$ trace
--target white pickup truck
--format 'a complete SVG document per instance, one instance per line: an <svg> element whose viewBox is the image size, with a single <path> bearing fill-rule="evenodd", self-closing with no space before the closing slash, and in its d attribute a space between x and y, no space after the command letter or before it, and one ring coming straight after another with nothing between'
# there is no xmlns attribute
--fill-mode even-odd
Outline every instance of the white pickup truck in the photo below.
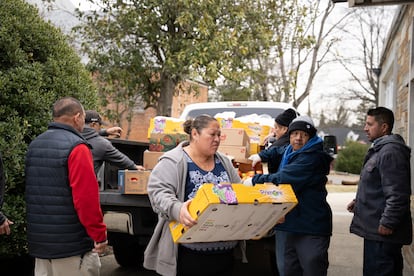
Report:
<svg viewBox="0 0 414 276"><path fill-rule="evenodd" d="M104 184L100 193L101 204L105 217L105 221L108 227L108 237L110 245L112 245L115 257L119 265L124 266L140 266L142 263L144 250L151 236L157 220L157 216L152 210L148 197L145 195L126 195L120 194L117 190L117 169L107 164L105 168ZM217 113L230 112L234 112L234 118L252 114L256 114L264 120L273 120L279 114L288 108L293 108L288 103L269 102L239 102L214 102L194 104L187 105L183 111L180 118L185 119L202 114L208 114L214 117ZM127 155L138 164L143 164L143 152L149 147L148 143L143 143L119 139L110 140L115 147ZM270 252L273 248L274 242L266 242ZM269 268L269 263L273 264L274 257L265 260Z"/></svg>
<svg viewBox="0 0 414 276"><path fill-rule="evenodd" d="M180 119L185 120L189 118L193 118L199 115L203 114L207 114L213 116L225 112L234 112L234 118L256 114L257 114L259 118L266 120L273 120L281 113L285 110L289 108L293 108L290 104L286 103L278 102L252 101L224 101L222 102L211 102L190 104L186 106L180 116Z"/></svg>

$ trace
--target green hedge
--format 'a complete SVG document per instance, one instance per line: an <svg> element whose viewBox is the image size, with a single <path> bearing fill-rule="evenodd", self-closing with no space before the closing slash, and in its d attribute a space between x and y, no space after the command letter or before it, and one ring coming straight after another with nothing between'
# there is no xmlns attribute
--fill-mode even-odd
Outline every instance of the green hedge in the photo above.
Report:
<svg viewBox="0 0 414 276"><path fill-rule="evenodd" d="M346 172L354 174L360 174L364 159L369 147L369 145L358 142L348 140L345 144L344 148L339 151L337 157L335 161L335 165L334 167L336 171Z"/></svg>
<svg viewBox="0 0 414 276"><path fill-rule="evenodd" d="M4 160L6 179L6 193L3 211L14 223L11 236L0 237L0 255L21 255L27 253L24 190L24 160L28 144L38 135L47 129L47 125L51 119L51 107L56 100L64 96L72 96L80 100L86 108L96 108L97 96L90 74L81 63L80 58L67 42L66 37L56 28L39 17L37 9L21 0L1 0L0 5L0 147Z"/></svg>

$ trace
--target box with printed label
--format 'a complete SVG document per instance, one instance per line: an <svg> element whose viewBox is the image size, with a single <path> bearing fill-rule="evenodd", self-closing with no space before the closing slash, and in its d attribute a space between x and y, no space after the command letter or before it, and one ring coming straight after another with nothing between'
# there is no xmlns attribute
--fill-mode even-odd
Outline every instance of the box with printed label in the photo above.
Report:
<svg viewBox="0 0 414 276"><path fill-rule="evenodd" d="M240 146L244 146L248 147L250 143L250 139L245 130L241 128L223 128L222 130L221 128L220 145Z"/></svg>
<svg viewBox="0 0 414 276"><path fill-rule="evenodd" d="M150 171L128 170L118 170L118 191L122 194L147 194L147 185L150 173Z"/></svg>
<svg viewBox="0 0 414 276"><path fill-rule="evenodd" d="M150 151L146 150L145 152L144 150L143 161L143 165L146 170L152 170L158 162L159 157L161 157L164 153L165 152L160 152Z"/></svg>
<svg viewBox="0 0 414 276"><path fill-rule="evenodd" d="M297 205L297 199L290 185L286 184L275 185L271 184L259 184L249 187L242 184L204 184L200 188L189 206L189 211L193 218L197 218L197 224L189 228L176 221L170 222L169 226L174 242L179 243L208 242L231 240L240 240L259 239L266 235L282 217L283 217Z"/></svg>
<svg viewBox="0 0 414 276"><path fill-rule="evenodd" d="M234 161L239 162L245 162L249 156L250 151L248 150L246 146L232 146L220 145L218 149L219 152L232 158Z"/></svg>
<svg viewBox="0 0 414 276"><path fill-rule="evenodd" d="M150 119L150 125L148 129L148 138L150 138L151 133L185 133L183 129L183 125L184 121L176 118L163 116L157 116L155 117Z"/></svg>
<svg viewBox="0 0 414 276"><path fill-rule="evenodd" d="M152 133L150 134L149 143L149 151L165 152L170 150L174 148L181 142L187 140L189 140L189 135L185 133Z"/></svg>

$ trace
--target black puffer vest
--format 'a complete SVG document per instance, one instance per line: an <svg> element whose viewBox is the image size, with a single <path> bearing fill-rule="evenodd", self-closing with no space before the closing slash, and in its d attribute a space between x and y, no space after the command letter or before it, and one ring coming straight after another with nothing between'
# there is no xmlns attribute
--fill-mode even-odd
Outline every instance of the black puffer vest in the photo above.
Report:
<svg viewBox="0 0 414 276"><path fill-rule="evenodd" d="M85 229L79 220L73 204L73 200L68 178L68 158L74 147L82 143L88 144L75 129L67 125L58 123L50 123L47 131L37 137L29 146L26 158L26 191L27 227L29 254L37 258L50 259L69 257L82 254L93 249L93 242L87 234Z"/></svg>

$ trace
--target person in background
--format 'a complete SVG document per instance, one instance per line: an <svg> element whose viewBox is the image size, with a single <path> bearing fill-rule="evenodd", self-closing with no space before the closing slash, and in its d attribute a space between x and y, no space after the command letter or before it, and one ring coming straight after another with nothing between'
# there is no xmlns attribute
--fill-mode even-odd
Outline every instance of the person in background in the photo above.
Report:
<svg viewBox="0 0 414 276"><path fill-rule="evenodd" d="M35 258L35 275L99 275L101 263L98 255L103 253L107 246L107 231L100 205L98 186L93 166L92 155L87 142L81 134L85 121L85 113L83 107L79 101L71 97L66 97L56 101L53 106L52 113L53 121L48 125L48 129L29 144L25 164L26 188L25 193L27 216L27 233L29 254Z"/></svg>
<svg viewBox="0 0 414 276"><path fill-rule="evenodd" d="M188 207L200 186L206 183L240 183L241 181L229 158L217 152L220 142L220 136L221 132L219 123L216 119L206 115L201 115L192 120L187 120L184 124L184 131L189 134L190 139L181 143L175 148L163 154L152 171L148 184L148 194L153 209L158 215L159 219L151 239L145 251L144 267L148 269L153 270L162 275L203 275L207 276L214 275L232 275L233 265L233 251L239 241L229 241L183 244L174 244L168 224L172 221L177 221L189 227L194 225L198 222L189 215Z"/></svg>
<svg viewBox="0 0 414 276"><path fill-rule="evenodd" d="M99 132L103 123L102 119L98 112L94 110L86 110L85 125L82 134L88 142L92 147L92 153L94 162L94 166L95 172L98 176L98 182L101 179L100 174L104 161L109 163L122 169L137 170L144 170L144 166L136 165L131 159L114 147L110 141L100 135Z"/></svg>
<svg viewBox="0 0 414 276"><path fill-rule="evenodd" d="M285 216L285 221L276 225L275 229L286 233L284 253L283 275L287 276L308 275L322 276L327 274L329 264L328 257L328 250L332 233L332 211L326 199L327 195L326 184L332 157L323 150L323 140L316 135L317 131L311 118L307 116L299 116L292 121L288 129L290 143L283 154L281 162L277 172L273 174L257 174L251 179L245 181L245 185L269 182L276 184L290 183L298 200L298 205Z"/></svg>
<svg viewBox="0 0 414 276"><path fill-rule="evenodd" d="M106 137L109 136L114 136L116 138L120 138L122 131L123 131L121 127L115 126L107 128L102 128L98 131L99 135Z"/></svg>
<svg viewBox="0 0 414 276"><path fill-rule="evenodd" d="M405 143L403 138L397 134L392 134L394 122L394 113L383 106L368 110L364 129L369 140L373 143L366 155L360 175L360 179L355 199L347 206L348 210L354 214L350 227L350 232L364 238L364 248L363 275L403 275L403 267L402 246L412 244L412 221L410 207L411 186L410 181L410 156L411 150Z"/></svg>
<svg viewBox="0 0 414 276"><path fill-rule="evenodd" d="M255 167L257 163L262 162L268 162L268 172L273 173L277 172L281 159L282 154L289 143L288 127L294 118L295 119L297 114L295 110L289 108L280 114L275 118L275 122L274 135L276 139L269 148L261 151L257 154L252 154L249 158L252 162L252 167Z"/></svg>
<svg viewBox="0 0 414 276"><path fill-rule="evenodd" d="M271 174L277 172L279 166L284 152L286 148L289 144L289 139L288 128L293 119L297 117L296 111L290 108L280 114L275 118L275 122L274 133L276 139L273 141L270 147L266 149L261 151L257 154L252 154L249 158L252 162L253 169L257 163L262 162L267 162L268 166L268 172ZM276 265L278 270L279 276L283 276L284 268L283 269L284 259L284 246L286 238L286 234L284 231L280 231L272 230L275 236Z"/></svg>
<svg viewBox="0 0 414 276"><path fill-rule="evenodd" d="M4 234L9 235L10 235L11 231L10 226L14 223L8 219L1 211L3 204L5 192L5 179L4 168L1 153L0 154L0 235Z"/></svg>

